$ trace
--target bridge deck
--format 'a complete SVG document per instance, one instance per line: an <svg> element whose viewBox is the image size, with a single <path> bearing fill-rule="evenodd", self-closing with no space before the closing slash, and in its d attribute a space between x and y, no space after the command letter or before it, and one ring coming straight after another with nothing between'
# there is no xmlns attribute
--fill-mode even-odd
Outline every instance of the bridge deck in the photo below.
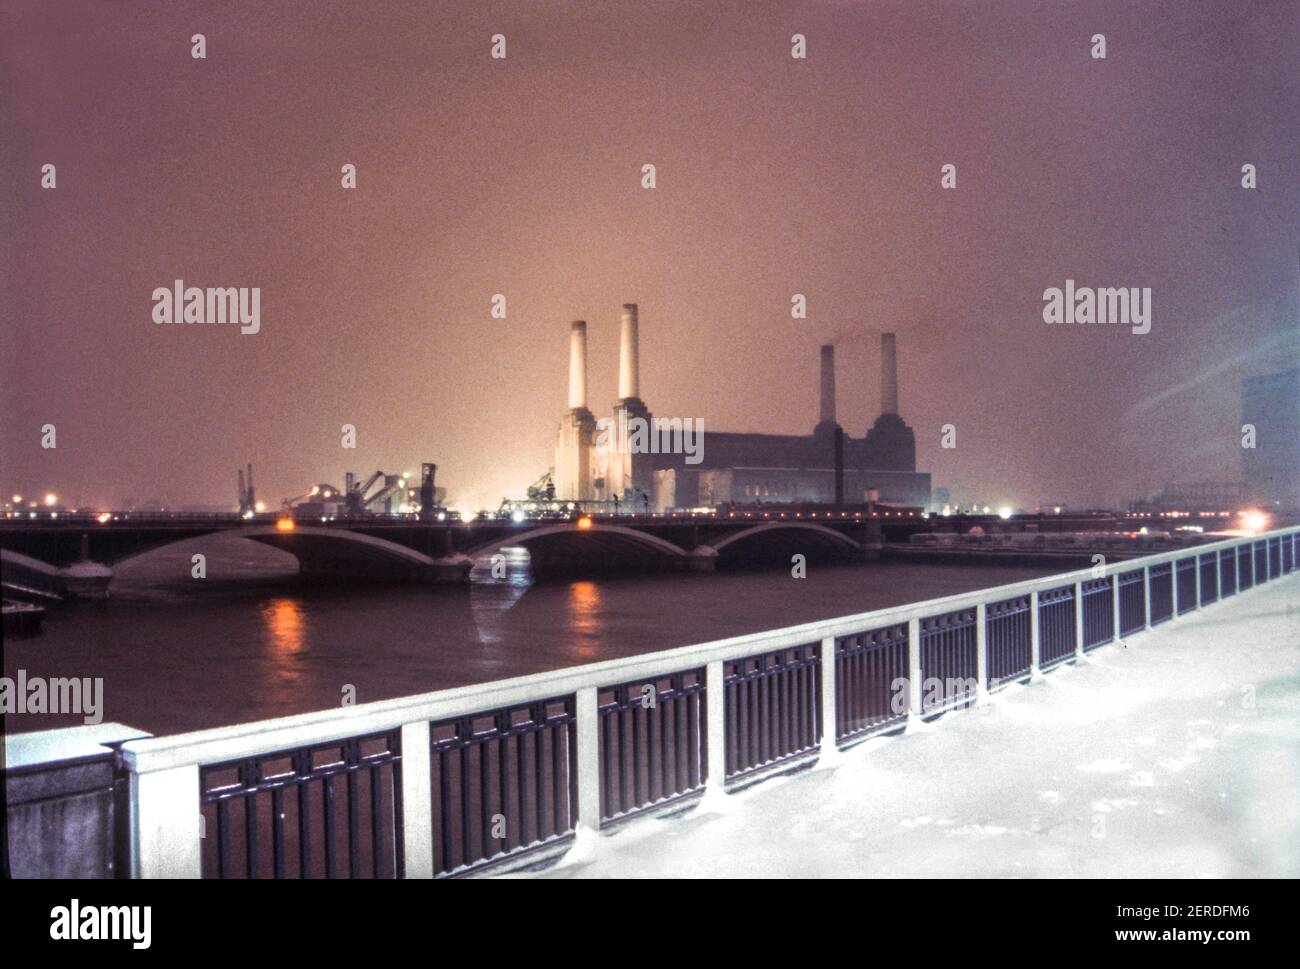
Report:
<svg viewBox="0 0 1300 969"><path fill-rule="evenodd" d="M817 769L766 782L681 818L640 820L595 842L582 862L571 856L545 877L712 876L1134 876L1297 877L1300 871L1300 656L1300 579L1292 576L1138 637L1129 648L1109 646L1090 654L1084 665L1050 672L1041 683L1002 691L985 706L943 718L907 735L876 739L847 751L835 769Z"/></svg>

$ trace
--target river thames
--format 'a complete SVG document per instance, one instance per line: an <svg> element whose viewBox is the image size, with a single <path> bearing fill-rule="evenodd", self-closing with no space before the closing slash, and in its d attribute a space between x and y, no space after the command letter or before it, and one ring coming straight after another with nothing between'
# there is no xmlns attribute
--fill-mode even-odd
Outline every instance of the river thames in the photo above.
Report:
<svg viewBox="0 0 1300 969"><path fill-rule="evenodd" d="M525 569L514 568L506 581L493 582L479 569L468 587L412 587L338 583L316 587L297 582L295 560L281 552L240 539L218 536L177 544L132 562L118 573L106 602L72 602L49 610L41 634L5 643L3 668L7 677L103 677L103 717L160 735L338 707L348 693L361 703L633 655L990 587L1061 569L887 563L809 567L806 578L796 579L785 569L530 583ZM27 714L6 716L7 731L28 731L81 723L79 714ZM190 556L197 550L207 555L207 579L190 578Z"/></svg>

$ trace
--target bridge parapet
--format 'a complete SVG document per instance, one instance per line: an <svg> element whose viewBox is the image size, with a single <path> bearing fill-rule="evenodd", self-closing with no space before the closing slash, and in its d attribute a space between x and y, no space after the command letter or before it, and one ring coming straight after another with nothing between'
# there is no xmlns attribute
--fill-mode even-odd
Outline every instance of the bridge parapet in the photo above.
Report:
<svg viewBox="0 0 1300 969"><path fill-rule="evenodd" d="M791 553L876 556L884 542L898 542L918 531L965 529L978 522L992 531L1021 525L1046 531L1121 524L1120 518L1093 518L1071 522L1055 515L1019 523L981 518L926 518L914 511L867 512L824 508L801 510L775 507L620 516L592 514L563 519L478 519L471 521L420 522L412 515L321 521L293 521L294 529L304 533L364 537L402 547L443 565L435 571L443 578L463 572L456 555L474 556L512 545L529 545L542 567L596 563L600 570L657 570L674 567L700 568L709 556L687 554L706 547L719 552L715 564L742 558L748 561L789 562ZM273 539L278 516L262 515L247 520L236 515L151 515L104 513L31 519L0 518L0 547L58 567L87 560L109 566L180 541L218 533ZM331 554L312 555L307 568L331 573ZM346 553L347 545L330 545L331 552ZM354 577L369 575L369 559ZM386 559L390 565L403 556L397 551ZM592 525L585 535L578 534L585 520ZM426 574L417 568L409 575L420 580Z"/></svg>

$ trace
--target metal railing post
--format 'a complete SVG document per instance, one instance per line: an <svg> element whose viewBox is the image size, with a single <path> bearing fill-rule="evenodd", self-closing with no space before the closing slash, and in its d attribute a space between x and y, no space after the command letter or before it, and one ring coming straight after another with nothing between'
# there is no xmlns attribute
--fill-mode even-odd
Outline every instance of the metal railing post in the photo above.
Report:
<svg viewBox="0 0 1300 969"><path fill-rule="evenodd" d="M184 766L141 773L131 769L129 780L132 849L131 877L136 878L198 878L202 877L200 780L198 765Z"/></svg>
<svg viewBox="0 0 1300 969"><path fill-rule="evenodd" d="M1113 634L1112 641L1119 644L1121 637L1121 616L1120 593L1120 573L1117 572L1112 575L1112 600L1113 622Z"/></svg>
<svg viewBox="0 0 1300 969"><path fill-rule="evenodd" d="M726 703L724 663L718 661L708 663L706 667L706 714L708 771L707 782L708 794L717 795L725 794L726 764Z"/></svg>
<svg viewBox="0 0 1300 969"><path fill-rule="evenodd" d="M1176 621L1179 616L1179 562L1176 558L1169 562L1170 570L1171 602L1171 612L1169 618L1170 622Z"/></svg>
<svg viewBox="0 0 1300 969"><path fill-rule="evenodd" d="M594 832L599 831L601 823L600 794L599 717L598 688L592 687L577 689L575 707L578 804L578 827Z"/></svg>
<svg viewBox="0 0 1300 969"><path fill-rule="evenodd" d="M1074 586L1075 604L1075 636L1076 640L1075 653L1076 658L1082 658L1084 654L1084 606L1082 581L1076 581Z"/></svg>
<svg viewBox="0 0 1300 969"><path fill-rule="evenodd" d="M835 636L826 636L821 641L819 653L821 672L821 695L822 711L821 722L822 732L820 757L826 759L832 759L838 754L837 735L836 697L837 685L836 681Z"/></svg>
<svg viewBox="0 0 1300 969"><path fill-rule="evenodd" d="M1040 651L1040 641L1039 592L1036 590L1031 593L1030 600L1030 616L1031 678L1041 676Z"/></svg>
<svg viewBox="0 0 1300 969"><path fill-rule="evenodd" d="M1143 566L1143 573L1144 601L1144 629L1148 632L1152 627L1152 608L1151 585L1151 575L1150 566Z"/></svg>
<svg viewBox="0 0 1300 969"><path fill-rule="evenodd" d="M909 720L920 717L922 710L922 674L920 624L919 619L915 618L908 621L908 675L909 695L908 716Z"/></svg>
<svg viewBox="0 0 1300 969"><path fill-rule="evenodd" d="M977 699L988 696L988 660L987 637L987 604L981 601L976 608L976 633Z"/></svg>
<svg viewBox="0 0 1300 969"><path fill-rule="evenodd" d="M424 720L401 726L401 788L403 828L404 878L432 878L434 873L430 723Z"/></svg>

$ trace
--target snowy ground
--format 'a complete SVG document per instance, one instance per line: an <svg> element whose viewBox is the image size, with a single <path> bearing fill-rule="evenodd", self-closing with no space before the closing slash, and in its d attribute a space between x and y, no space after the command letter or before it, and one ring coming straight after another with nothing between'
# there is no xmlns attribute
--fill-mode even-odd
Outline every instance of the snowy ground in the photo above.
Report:
<svg viewBox="0 0 1300 969"><path fill-rule="evenodd" d="M773 779L675 818L637 820L607 836L584 840L544 877L819 876L1232 876L1300 877L1300 574L1283 579L1133 639L1129 648L1107 646L1091 653L1082 665L1055 670L1036 683L1001 691L988 705L944 717L907 735L873 740L846 752L838 765Z"/></svg>

